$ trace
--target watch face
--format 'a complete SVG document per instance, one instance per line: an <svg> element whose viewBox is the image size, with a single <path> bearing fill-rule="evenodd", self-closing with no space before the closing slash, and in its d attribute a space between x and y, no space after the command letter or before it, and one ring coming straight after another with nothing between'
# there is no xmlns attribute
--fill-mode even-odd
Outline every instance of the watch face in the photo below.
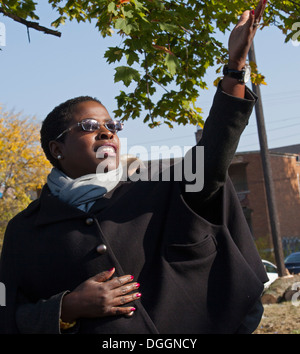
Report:
<svg viewBox="0 0 300 354"><path fill-rule="evenodd" d="M251 74L251 69L249 65L246 65L245 68L244 82L247 83L249 81Z"/></svg>

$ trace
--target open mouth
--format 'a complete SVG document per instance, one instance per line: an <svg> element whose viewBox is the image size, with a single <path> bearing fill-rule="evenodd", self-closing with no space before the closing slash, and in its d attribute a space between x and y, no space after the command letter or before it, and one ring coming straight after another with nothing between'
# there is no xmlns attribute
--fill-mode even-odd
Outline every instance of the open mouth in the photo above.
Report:
<svg viewBox="0 0 300 354"><path fill-rule="evenodd" d="M110 156L116 156L117 150L116 146L112 144L106 144L101 146L96 149L96 158L97 158L101 159L106 158Z"/></svg>

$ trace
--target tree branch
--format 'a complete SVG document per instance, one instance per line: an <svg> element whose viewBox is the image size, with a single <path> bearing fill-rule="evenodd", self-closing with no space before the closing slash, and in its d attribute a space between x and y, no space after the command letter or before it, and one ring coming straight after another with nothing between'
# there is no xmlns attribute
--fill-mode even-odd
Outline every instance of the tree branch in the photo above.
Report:
<svg viewBox="0 0 300 354"><path fill-rule="evenodd" d="M40 26L39 23L30 21L28 21L14 14L8 12L1 7L0 8L0 13L4 14L3 15L8 17L14 20L15 21L27 26L27 28L32 28L38 31L44 32L46 34L50 34L59 37L61 37L61 32L47 28L43 26Z"/></svg>
<svg viewBox="0 0 300 354"><path fill-rule="evenodd" d="M297 6L300 6L300 2L299 4L298 2L291 0L288 1L290 2Z"/></svg>
<svg viewBox="0 0 300 354"><path fill-rule="evenodd" d="M148 72L147 55L145 50L144 53L145 59L146 75L146 81L147 93L148 101L151 102L150 97L149 89L148 76ZM150 107L149 108L149 114L152 121L153 124L154 122L154 120L152 115L152 111Z"/></svg>

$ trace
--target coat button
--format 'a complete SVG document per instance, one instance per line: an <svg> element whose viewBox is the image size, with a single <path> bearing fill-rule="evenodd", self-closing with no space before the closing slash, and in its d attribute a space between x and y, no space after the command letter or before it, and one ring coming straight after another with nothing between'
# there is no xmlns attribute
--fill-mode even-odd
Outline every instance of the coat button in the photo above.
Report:
<svg viewBox="0 0 300 354"><path fill-rule="evenodd" d="M99 244L101 245L97 246L97 252L100 254L104 254L107 250L107 246L104 244Z"/></svg>
<svg viewBox="0 0 300 354"><path fill-rule="evenodd" d="M88 225L92 225L94 222L93 218L87 218L85 221L86 224Z"/></svg>

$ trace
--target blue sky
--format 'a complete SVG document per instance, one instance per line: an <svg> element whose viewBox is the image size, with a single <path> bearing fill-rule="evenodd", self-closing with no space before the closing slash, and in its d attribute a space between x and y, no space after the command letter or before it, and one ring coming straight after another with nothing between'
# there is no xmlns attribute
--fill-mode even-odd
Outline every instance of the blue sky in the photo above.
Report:
<svg viewBox="0 0 300 354"><path fill-rule="evenodd" d="M120 44L120 39L116 38L103 39L93 25L73 22L60 27L62 38L50 36L31 29L29 44L26 27L0 15L0 21L6 26L6 47L1 47L0 58L1 71L0 104L7 110L13 110L27 116L35 116L41 121L58 104L70 98L81 95L90 95L101 100L111 114L118 107L114 98L120 90L125 88L119 83L114 83L114 70L112 65L108 65L103 57L107 47ZM272 27L258 31L255 40L256 59L260 70L266 77L267 85L261 87L263 105L267 130L269 147L276 147L300 143L300 46L293 46L291 42L285 44L283 33ZM119 136L128 138L128 150L131 146L142 145L149 149L151 145L190 146L195 143L195 126L178 126L171 130L166 127L151 129L142 122L142 118L126 122L125 129ZM255 114L253 112L249 124L241 138L238 151L246 151L259 150ZM204 110L204 118L207 117L215 91L213 83L217 75L212 67L205 78L209 86L209 91L202 91L197 103ZM38 8L39 23L47 27L58 17L45 0ZM229 33L221 39L227 44Z"/></svg>

